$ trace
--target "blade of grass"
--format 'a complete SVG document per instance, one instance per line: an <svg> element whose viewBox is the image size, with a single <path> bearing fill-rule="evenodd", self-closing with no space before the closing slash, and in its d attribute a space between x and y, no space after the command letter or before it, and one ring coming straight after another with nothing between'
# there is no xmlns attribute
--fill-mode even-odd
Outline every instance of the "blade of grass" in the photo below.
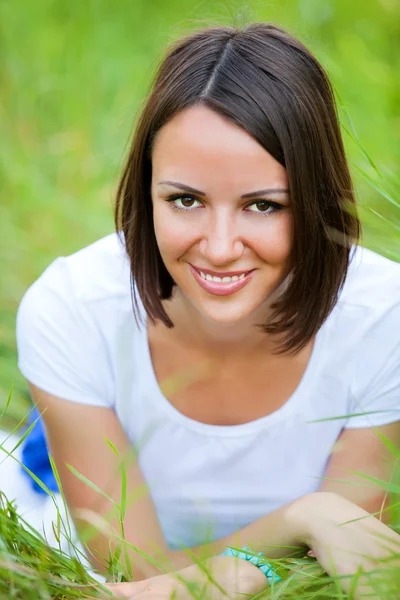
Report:
<svg viewBox="0 0 400 600"><path fill-rule="evenodd" d="M14 446L11 451L11 454L15 452L23 443L35 426L40 419L40 417L39 417L32 422L32 423L26 430L19 439L17 443Z"/></svg>
<svg viewBox="0 0 400 600"><path fill-rule="evenodd" d="M383 197L387 200L393 205L397 208L400 208L400 203L395 200L391 195L380 187L379 186L362 168L354 164L354 166L369 184Z"/></svg>
<svg viewBox="0 0 400 600"><path fill-rule="evenodd" d="M119 506L111 497L95 484L78 471L71 465L67 464L68 469L81 481L90 487L90 488L98 493L108 500L113 505L118 507L119 509Z"/></svg>
<svg viewBox="0 0 400 600"><path fill-rule="evenodd" d="M8 456L9 457L16 461L34 480L39 486L44 491L56 502L55 494L27 467L14 456L13 456L11 452L8 452L1 444L0 446L0 450L7 454Z"/></svg>
<svg viewBox="0 0 400 600"><path fill-rule="evenodd" d="M52 470L52 471L58 487L60 496L63 504L65 516L67 524L67 532L66 530L64 521L61 519L64 529L64 534L68 542L74 546L72 539L72 530L70 521L68 508L61 482L58 471L53 458L49 453L48 457ZM57 517L60 518L60 514L57 510Z"/></svg>
<svg viewBox="0 0 400 600"><path fill-rule="evenodd" d="M328 417L320 419L308 421L304 422L308 424L315 423L326 422L330 421L347 419L355 417L363 416L367 416L377 414L389 413L393 411L390 410L382 410L378 411L372 411L357 413L352 413L345 415L338 416L332 417Z"/></svg>
<svg viewBox="0 0 400 600"><path fill-rule="evenodd" d="M29 411L17 424L9 433L7 437L2 441L2 445L4 445L19 429L22 425L29 417L35 409L37 405L34 405ZM3 460L0 464L1 467ZM13 452L15 449L14 447ZM18 447L19 443L17 446Z"/></svg>
<svg viewBox="0 0 400 600"><path fill-rule="evenodd" d="M122 521L125 519L126 510L127 488L127 477L125 465L123 460L122 460L118 451L114 444L110 440L106 439L105 441L118 458L120 462L121 476L121 500L119 506L120 513L120 517Z"/></svg>
<svg viewBox="0 0 400 600"><path fill-rule="evenodd" d="M13 380L9 394L4 408L0 416L0 419L2 419L5 415L9 407L13 393L14 385L15 380Z"/></svg>
<svg viewBox="0 0 400 600"><path fill-rule="evenodd" d="M106 442L117 457L119 459L121 475L121 491L119 509L119 523L121 538L125 541L125 533L124 522L126 513L127 499L127 475L125 465L125 461L121 459L120 454L114 444L110 440L106 438ZM127 577L131 579L132 577L132 570L127 547L125 544L122 546L124 554L125 566L127 570Z"/></svg>

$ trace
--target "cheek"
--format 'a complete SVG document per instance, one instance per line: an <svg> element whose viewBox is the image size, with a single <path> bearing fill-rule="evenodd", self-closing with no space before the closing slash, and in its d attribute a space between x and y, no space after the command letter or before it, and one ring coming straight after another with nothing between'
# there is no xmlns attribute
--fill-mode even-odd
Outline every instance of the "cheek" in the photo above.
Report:
<svg viewBox="0 0 400 600"><path fill-rule="evenodd" d="M177 218L178 215L171 214L171 210L168 206L166 210L154 210L153 216L154 222L154 227L157 244L161 255L166 264L172 259L176 259L183 255L194 242L194 233L192 229L184 219Z"/></svg>
<svg viewBox="0 0 400 600"><path fill-rule="evenodd" d="M265 225L261 224L249 239L252 240L251 246L258 255L264 260L270 264L279 266L287 263L290 258L293 242L293 232L292 219L290 214L281 214L278 219L272 220Z"/></svg>

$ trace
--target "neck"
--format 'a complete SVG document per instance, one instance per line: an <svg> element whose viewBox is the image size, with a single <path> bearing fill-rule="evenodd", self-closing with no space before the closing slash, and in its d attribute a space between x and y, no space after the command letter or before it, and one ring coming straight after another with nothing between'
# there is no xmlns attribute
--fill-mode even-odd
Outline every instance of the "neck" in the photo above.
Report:
<svg viewBox="0 0 400 600"><path fill-rule="evenodd" d="M233 355L256 352L261 348L272 351L276 346L276 340L272 340L271 336L262 331L260 325L266 322L269 310L267 305L262 307L250 317L232 325L217 325L204 318L198 311L177 289L170 301L165 302L165 308L174 324L174 335L185 343L213 354Z"/></svg>

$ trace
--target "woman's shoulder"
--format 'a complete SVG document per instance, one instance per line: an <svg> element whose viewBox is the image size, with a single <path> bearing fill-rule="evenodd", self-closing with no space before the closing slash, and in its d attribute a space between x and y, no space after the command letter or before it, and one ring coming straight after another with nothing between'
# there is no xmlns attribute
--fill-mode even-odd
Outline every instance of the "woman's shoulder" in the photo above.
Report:
<svg viewBox="0 0 400 600"><path fill-rule="evenodd" d="M339 298L339 305L349 307L358 308L364 312L378 315L400 304L400 263L383 256L369 249L356 245L352 250L349 268L346 280Z"/></svg>
<svg viewBox="0 0 400 600"><path fill-rule="evenodd" d="M118 331L123 330L126 323L134 323L130 290L130 274L129 263L119 236L112 234L68 256L60 257L53 261L42 274L29 288L22 299L17 312L16 329L19 368L25 377L40 388L56 396L73 401L111 407L113 400L113 379L108 347Z"/></svg>
<svg viewBox="0 0 400 600"><path fill-rule="evenodd" d="M74 288L75 294L85 301L109 300L114 298L130 296L130 269L129 258L125 250L124 238L121 234L113 233L98 240L70 255L58 258L58 268L66 270L71 284ZM56 260L54 265L56 269Z"/></svg>
<svg viewBox="0 0 400 600"><path fill-rule="evenodd" d="M330 332L330 342L336 349L341 348L346 356L348 349L352 352L357 349L353 356L360 356L381 344L380 352L386 349L390 351L397 343L400 326L400 264L366 248L358 246L352 249L350 264L346 280L335 307L324 325L324 329Z"/></svg>
<svg viewBox="0 0 400 600"><path fill-rule="evenodd" d="M337 306L336 319L333 315L332 340L332 351L344 358L340 372L349 374L352 403L348 412L360 415L351 419L347 427L351 428L378 426L399 420L400 376L400 264L368 249L357 247L353 254L347 279Z"/></svg>
<svg viewBox="0 0 400 600"><path fill-rule="evenodd" d="M27 294L32 295L34 290L36 295L52 293L59 295L62 291L65 301L69 298L74 298L77 302L89 303L101 301L123 300L130 297L130 268L129 259L125 251L124 240L120 234L114 233L100 239L81 249L69 255L59 257L52 261L49 265L28 290Z"/></svg>
<svg viewBox="0 0 400 600"><path fill-rule="evenodd" d="M32 284L25 293L18 308L17 319L17 329L23 338L34 327L40 337L44 331L53 332L64 332L66 337L80 336L93 338L95 329L104 333L105 329L116 328L120 324L133 319L130 277L130 265L121 236L113 234L100 239L70 255L57 257Z"/></svg>

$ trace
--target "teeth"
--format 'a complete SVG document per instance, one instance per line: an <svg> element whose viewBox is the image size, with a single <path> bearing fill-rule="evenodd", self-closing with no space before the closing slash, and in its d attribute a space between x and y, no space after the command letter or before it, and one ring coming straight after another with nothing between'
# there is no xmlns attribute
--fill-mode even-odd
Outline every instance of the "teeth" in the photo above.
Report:
<svg viewBox="0 0 400 600"><path fill-rule="evenodd" d="M236 281L244 279L246 273L243 273L239 276L235 276L237 275L230 277L226 276L224 277L212 276L208 274L206 274L201 271L200 270L200 274L202 278L208 281L211 281L219 283L225 283L236 282Z"/></svg>

